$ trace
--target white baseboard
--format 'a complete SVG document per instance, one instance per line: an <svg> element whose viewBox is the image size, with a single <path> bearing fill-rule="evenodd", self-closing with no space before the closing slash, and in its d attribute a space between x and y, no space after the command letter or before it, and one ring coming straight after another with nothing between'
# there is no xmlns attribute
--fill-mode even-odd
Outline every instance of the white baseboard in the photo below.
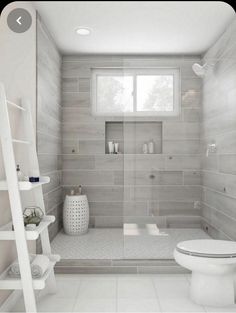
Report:
<svg viewBox="0 0 236 313"><path fill-rule="evenodd" d="M21 298L22 294L22 291L20 290L14 290L4 302L0 307L0 312L6 313L7 312L11 312L13 308L17 302Z"/></svg>

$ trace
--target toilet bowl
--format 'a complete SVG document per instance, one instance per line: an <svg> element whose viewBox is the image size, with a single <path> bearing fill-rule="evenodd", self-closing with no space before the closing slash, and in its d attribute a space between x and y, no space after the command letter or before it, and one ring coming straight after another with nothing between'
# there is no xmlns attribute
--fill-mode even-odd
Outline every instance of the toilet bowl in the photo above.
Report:
<svg viewBox="0 0 236 313"><path fill-rule="evenodd" d="M213 306L225 306L234 304L236 295L235 292L236 284L235 286L236 263L236 242L220 240L206 239L200 240L193 240L181 242L175 247L174 255L176 262L180 265L192 271L190 294L192 300L197 304Z"/></svg>

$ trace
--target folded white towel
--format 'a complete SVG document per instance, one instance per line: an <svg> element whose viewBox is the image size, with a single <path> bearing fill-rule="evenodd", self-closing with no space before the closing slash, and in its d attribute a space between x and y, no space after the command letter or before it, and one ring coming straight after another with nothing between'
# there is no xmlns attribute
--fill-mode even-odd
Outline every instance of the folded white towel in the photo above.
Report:
<svg viewBox="0 0 236 313"><path fill-rule="evenodd" d="M35 278L41 278L48 268L50 263L50 261L48 257L44 255L30 255L30 260L32 277ZM11 277L15 277L16 278L20 277L20 270L18 261L15 261L10 267L9 272L8 272Z"/></svg>

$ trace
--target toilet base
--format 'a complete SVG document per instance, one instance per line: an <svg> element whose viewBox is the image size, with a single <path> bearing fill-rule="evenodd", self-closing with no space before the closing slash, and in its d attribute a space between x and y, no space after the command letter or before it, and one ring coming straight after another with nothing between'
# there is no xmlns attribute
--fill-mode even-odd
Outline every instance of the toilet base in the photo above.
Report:
<svg viewBox="0 0 236 313"><path fill-rule="evenodd" d="M233 273L225 275L207 275L205 272L204 274L197 272L192 272L191 283L190 295L192 300L196 303L201 305L214 306L226 306L235 304L234 280Z"/></svg>

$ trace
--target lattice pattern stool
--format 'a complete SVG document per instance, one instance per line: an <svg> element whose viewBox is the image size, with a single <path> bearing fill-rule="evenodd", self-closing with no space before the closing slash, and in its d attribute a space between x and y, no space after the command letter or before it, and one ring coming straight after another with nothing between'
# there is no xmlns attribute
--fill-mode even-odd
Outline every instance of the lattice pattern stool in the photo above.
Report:
<svg viewBox="0 0 236 313"><path fill-rule="evenodd" d="M64 200L63 214L63 218L64 230L66 234L71 235L81 235L87 232L88 231L89 217L89 207L87 197L86 195L66 195L65 202Z"/></svg>

